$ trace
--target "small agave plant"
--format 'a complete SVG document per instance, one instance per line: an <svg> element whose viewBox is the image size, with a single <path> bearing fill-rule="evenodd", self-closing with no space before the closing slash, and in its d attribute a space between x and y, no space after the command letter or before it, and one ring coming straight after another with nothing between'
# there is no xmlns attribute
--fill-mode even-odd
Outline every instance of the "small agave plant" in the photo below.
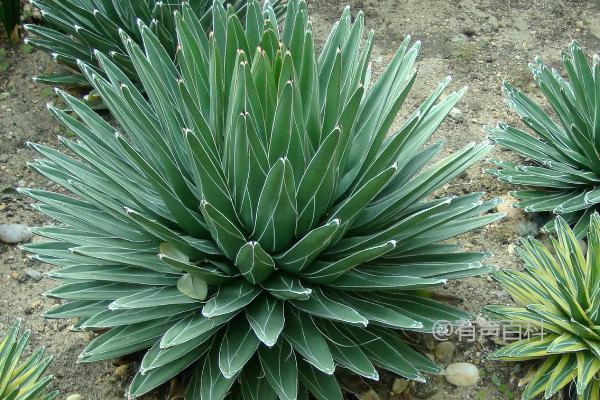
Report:
<svg viewBox="0 0 600 400"><path fill-rule="evenodd" d="M57 398L59 394L58 390L47 393L46 389L52 380L52 376L42 376L52 361L52 357L48 357L44 358L44 349L40 348L35 351L24 361L20 361L22 355L25 349L31 332L27 331L19 337L20 322L18 319L8 331L5 336L0 342L0 400L52 400Z"/></svg>
<svg viewBox="0 0 600 400"><path fill-rule="evenodd" d="M550 398L571 382L576 381L576 391L578 400L598 400L600 396L600 216L594 212L589 225L587 260L583 253L576 237L565 221L559 217L555 220L557 239L552 238L552 248L555 255L540 242L533 239L525 239L519 254L525 265L525 272L505 270L496 272L493 276L511 295L521 307L488 306L487 310L503 319L539 328L539 336L517 341L502 348L491 355L491 359L514 361L537 360L537 367L523 394L523 400L532 399L543 392L545 400Z"/></svg>
<svg viewBox="0 0 600 400"><path fill-rule="evenodd" d="M113 62L135 83L140 81L121 40L121 30L136 42L141 44L142 38L136 25L141 21L151 29L165 50L174 58L177 42L177 35L175 29L174 11L179 10L184 1L137 0L120 1L110 0L33 0L31 4L40 9L45 26L30 24L25 27L32 36L26 39L33 46L51 54L54 60L72 69L64 73L46 75L35 77L35 81L56 85L65 85L88 86L89 84L78 70L78 60L96 66L94 51L98 50L110 56ZM185 2L200 19L204 30L209 30L212 25L212 0L187 0ZM243 21L247 9L247 0L222 0L223 7L232 7ZM278 16L285 12L285 5L279 0L273 2L274 11ZM96 73L102 73L100 69L96 69Z"/></svg>
<svg viewBox="0 0 600 400"><path fill-rule="evenodd" d="M487 171L503 181L523 186L522 190L511 193L519 201L514 205L528 212L550 211L563 217L573 227L578 238L585 236L591 214L600 208L600 63L597 57L590 67L583 50L573 41L568 52L563 53L563 61L571 82L565 81L558 71L549 69L539 58L530 66L536 82L556 115L556 119L552 119L543 108L509 83L504 83L504 90L508 98L507 102L519 115L524 124L534 132L534 136L520 129L502 124L491 130L491 140L522 155L531 162L527 165L520 165L515 163L493 160L497 167ZM554 224L551 220L543 229L552 231Z"/></svg>
<svg viewBox="0 0 600 400"><path fill-rule="evenodd" d="M337 365L371 379L378 379L378 366L410 379L424 381L424 373L439 373L441 369L402 340L395 330L432 332L437 322L467 319L466 313L432 300L424 291L458 278L489 272L492 268L482 263L487 254L455 252L458 246L441 242L495 221L500 215L488 213L498 200L481 201L482 193L431 199L431 194L487 154L490 145L472 145L430 166L442 143L422 148L462 95L454 92L440 101L447 79L389 136L388 132L417 75L414 65L419 47L407 38L377 82L369 86L372 33L365 39L362 13L353 20L347 8L317 57L305 1L290 0L282 31L278 29L275 8L250 0L244 24L234 12L217 3L213 10L214 31L208 36L192 7L185 3L174 17L178 40L177 67L150 27L139 23L144 48L123 32L123 43L148 97L104 53L96 52L103 75L83 63L79 64L119 124L118 132L78 99L58 91L73 114L50 107L57 118L77 136L77 140L60 139L75 157L41 145L31 145L45 157L32 167L73 194L30 189L21 191L40 202L35 207L64 225L36 229L36 233L53 240L24 247L40 260L60 267L48 275L64 283L46 295L68 301L47 313L48 318L79 318L78 329L104 331L86 347L79 359L86 363L146 351L128 392L130 398L138 397L181 373L190 378L185 399L306 399L309 392L319 400L340 400L343 394L333 374Z"/></svg>

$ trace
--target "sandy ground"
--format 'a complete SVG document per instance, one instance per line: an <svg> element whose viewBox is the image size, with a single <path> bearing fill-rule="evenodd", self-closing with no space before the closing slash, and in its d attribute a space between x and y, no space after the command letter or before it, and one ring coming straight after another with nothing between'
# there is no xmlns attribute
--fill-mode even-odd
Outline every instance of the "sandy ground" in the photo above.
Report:
<svg viewBox="0 0 600 400"><path fill-rule="evenodd" d="M418 62L419 76L401 114L409 113L447 75L453 76L452 91L468 85L470 89L458 106L463 118L448 119L433 137L447 139L446 155L472 141L481 142L487 137L483 126L503 121L517 123L515 115L504 106L500 85L506 78L534 96L538 96L526 64L538 55L551 64L560 67L560 53L575 38L589 54L600 50L600 1L522 0L426 0L360 0L350 2L353 11L364 10L367 24L376 34L373 62L376 77L407 33L423 44ZM46 103L56 100L50 88L34 84L31 77L54 68L45 54L21 47L0 53L0 192L0 223L21 223L33 226L49 223L46 219L31 210L30 201L17 195L13 188L21 186L56 189L44 179L28 170L27 165L36 155L25 146L30 141L57 146L56 136L65 133L46 110ZM45 273L50 267L30 261L16 246L0 245L0 332L18 316L33 333L31 343L36 346L44 345L56 358L49 371L57 377L53 384L64 396L78 392L85 399L121 399L132 373L123 374L117 363L76 364L76 357L90 338L89 334L68 332L70 321L47 321L40 316L53 305L53 300L41 297L54 283L45 278L37 282L27 277L25 272L28 267ZM469 361L479 366L482 379L476 387L455 388L440 377L433 377L429 384L411 389L412 394L390 395L389 391L393 377L387 376L383 384L375 386L381 397L389 399L427 398L436 399L520 399L516 382L525 372L520 366L486 361L485 356L497 346L487 338L471 344L454 338L457 349L453 361ZM490 261L501 268L521 268L510 249L525 231L527 218L517 215L460 238L459 242L468 250L486 250L494 254ZM451 283L440 292L476 316L486 304L511 302L500 286L484 276ZM504 196L510 188L482 173L481 169L489 165L481 163L446 186L440 194L458 194L484 190L488 197ZM346 3L330 0L313 1L310 5L318 40L322 42ZM491 156L515 161L515 155L495 148ZM145 399L165 399L166 388Z"/></svg>

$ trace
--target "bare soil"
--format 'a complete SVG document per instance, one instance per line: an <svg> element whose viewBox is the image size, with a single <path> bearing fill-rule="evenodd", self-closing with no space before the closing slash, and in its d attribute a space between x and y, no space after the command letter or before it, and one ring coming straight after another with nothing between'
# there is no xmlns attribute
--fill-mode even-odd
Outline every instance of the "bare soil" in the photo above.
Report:
<svg viewBox="0 0 600 400"><path fill-rule="evenodd" d="M363 9L367 26L375 31L376 40L372 58L375 77L381 72L406 34L423 42L418 63L418 78L401 114L405 114L414 109L446 75L453 76L452 91L468 85L469 90L458 106L464 118L448 119L433 137L446 139L446 155L469 143L486 141L485 125L494 125L499 121L518 124L515 115L504 104L500 86L503 79L512 82L536 98L540 98L526 64L538 56L560 69L560 53L575 38L590 55L600 50L600 2L592 0L354 0L349 2L354 12ZM46 54L30 50L27 46L12 47L1 45L5 50L0 55L0 223L20 223L32 226L48 224L48 220L32 210L30 201L16 194L15 187L58 189L27 168L27 163L37 157L27 146L28 140L59 148L57 136L68 134L53 119L46 109L46 103L57 101L50 87L32 83L31 77L55 68ZM62 398L77 392L86 400L96 399L109 400L122 398L135 366L124 373L118 362L76 364L77 357L91 336L87 333L75 333L68 330L72 321L44 320L41 315L55 303L41 295L55 284L46 277L36 283L24 273L29 267L45 273L51 267L30 261L18 247L0 243L0 333L17 317L22 318L24 326L32 330L31 345L47 347L47 352L55 357L49 372L56 376L53 386L61 390ZM457 347L453 361L470 361L479 367L482 377L478 385L466 388L457 388L445 382L443 377L433 377L426 387L413 388L400 395L390 395L392 376L385 376L384 383L374 386L382 399L415 399L415 392L436 391L430 399L520 399L517 382L525 373L526 367L487 361L486 356L498 346L487 338L471 343L452 338ZM526 232L528 218L518 214L458 239L466 250L484 250L493 253L490 262L501 268L522 268L511 249ZM501 287L486 276L448 283L439 293L480 318L483 305L511 302ZM445 187L439 194L460 194L484 190L488 198L506 195L512 187L498 182L481 171L490 164L480 163ZM310 4L316 34L321 43L347 3L334 0L312 0ZM518 160L514 154L495 148L489 157ZM146 399L165 399L166 387ZM432 352L432 342L424 345L424 350ZM367 386L360 385L356 392L362 392Z"/></svg>

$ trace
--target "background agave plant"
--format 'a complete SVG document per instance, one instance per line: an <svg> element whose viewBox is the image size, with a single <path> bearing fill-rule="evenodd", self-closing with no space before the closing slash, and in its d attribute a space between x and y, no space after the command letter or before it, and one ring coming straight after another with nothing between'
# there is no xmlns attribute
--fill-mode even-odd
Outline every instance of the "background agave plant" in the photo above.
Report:
<svg viewBox="0 0 600 400"><path fill-rule="evenodd" d="M8 331L5 336L0 342L0 400L51 400L57 398L59 394L58 390L46 394L46 389L52 380L51 376L42 377L53 357L48 357L44 358L44 349L40 348L35 351L24 361L20 361L22 355L29 338L31 332L27 331L19 337L20 322L18 319Z"/></svg>
<svg viewBox="0 0 600 400"><path fill-rule="evenodd" d="M20 0L2 0L0 3L0 20L4 26L4 29L8 38L15 43L19 41L19 28L21 12L21 7Z"/></svg>
<svg viewBox="0 0 600 400"><path fill-rule="evenodd" d="M180 10L183 0L172 1L142 0L119 1L115 0L33 0L32 4L40 9L45 26L33 25L26 25L26 29L33 36L27 39L30 44L51 54L55 60L73 69L71 72L39 76L34 80L55 85L66 85L89 86L88 82L78 71L77 60L84 61L95 67L94 51L98 50L111 57L112 61L136 83L140 80L121 40L120 30L124 31L131 39L138 43L142 41L137 25L140 20L154 32L162 47L174 58L177 41L175 29L174 11ZM213 0L188 0L186 2L201 21L204 30L210 29L212 20L210 10ZM246 14L247 0L223 0L223 7L233 7L242 20ZM285 12L285 5L279 0L273 2L275 15L280 15ZM101 73L100 68L95 71Z"/></svg>
<svg viewBox="0 0 600 400"><path fill-rule="evenodd" d="M524 240L519 254L525 265L525 272L506 270L495 272L494 277L522 307L487 306L488 310L504 319L538 327L543 335L514 342L490 355L493 359L514 361L527 360L539 360L536 371L523 394L523 400L531 399L543 392L545 398L550 398L569 383L575 380L579 400L598 400L600 396L600 216L594 212L589 227L587 261L584 256L577 239L565 221L559 217L555 220L557 239L552 238L553 255L542 243L533 239Z"/></svg>
<svg viewBox="0 0 600 400"><path fill-rule="evenodd" d="M597 57L591 67L579 46L573 41L568 52L563 54L563 61L571 82L565 81L558 71L551 70L539 59L530 66L536 82L556 114L558 124L537 104L512 85L505 82L503 88L508 98L507 102L520 116L522 121L536 133L535 137L515 127L500 125L491 131L491 140L516 152L530 160L531 165L521 165L514 163L492 160L498 167L487 171L503 181L525 186L525 189L510 193L519 201L514 205L530 212L550 211L561 215L570 225L574 225L575 234L579 237L585 236L590 216L599 207L600 195L600 106L600 64ZM543 229L551 230L554 225L551 220Z"/></svg>
<svg viewBox="0 0 600 400"><path fill-rule="evenodd" d="M430 299L421 290L438 286L449 280L491 271L483 262L485 253L456 253L456 245L438 243L496 220L498 214L483 214L497 206L497 200L481 201L482 193L430 200L432 192L465 170L490 150L488 144L470 146L424 169L441 149L442 143L422 148L463 93L453 93L438 101L449 80L444 81L392 135L386 136L417 75L414 64L420 44L405 40L381 78L369 88L369 60L373 34L365 40L363 16L359 13L353 22L348 8L334 27L318 58L315 53L312 29L304 1L290 1L282 31L278 29L275 9L268 3L263 11L255 0L249 1L245 25L234 12L217 5L212 12L214 31L208 38L191 5L184 4L174 17L178 39L177 67L150 27L139 22L144 49L123 32L123 42L148 99L107 56L97 53L103 75L83 63L79 64L119 124L118 132L82 102L59 90L60 95L79 118L55 108L50 109L79 139L60 139L77 159L42 145L31 145L46 158L36 161L32 167L76 196L37 190L21 190L39 202L37 208L65 225L35 229L38 234L54 240L24 246L40 260L60 267L48 275L64 283L46 294L69 301L46 314L50 318L79 318L78 329L109 330L92 341L81 355L81 362L103 360L148 349L128 391L131 398L140 396L185 370L191 373L186 399L223 399L231 392L247 399L303 399L308 391L321 400L341 399L342 393L333 375L337 364L370 379L378 379L376 365L416 381L441 370L399 338L394 329L431 333L438 320L454 321L468 318L465 313Z"/></svg>

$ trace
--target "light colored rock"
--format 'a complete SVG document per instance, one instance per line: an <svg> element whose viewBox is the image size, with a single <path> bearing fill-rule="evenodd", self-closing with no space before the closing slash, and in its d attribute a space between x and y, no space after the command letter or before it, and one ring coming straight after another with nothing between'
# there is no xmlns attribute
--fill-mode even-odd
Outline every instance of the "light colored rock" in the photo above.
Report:
<svg viewBox="0 0 600 400"><path fill-rule="evenodd" d="M476 385L480 377L478 368L474 365L470 363L461 362L451 364L446 368L445 373L445 379L450 383L456 386L464 387Z"/></svg>
<svg viewBox="0 0 600 400"><path fill-rule="evenodd" d="M125 377L127 374L129 370L130 366L129 364L125 364L118 366L115 370L115 375L117 375L119 377Z"/></svg>
<svg viewBox="0 0 600 400"><path fill-rule="evenodd" d="M458 122L463 122L464 120L464 116L461 110L457 108L452 108L450 112L449 113L449 117L454 120Z"/></svg>
<svg viewBox="0 0 600 400"><path fill-rule="evenodd" d="M516 251L516 246L512 243L507 246L507 251L510 256L515 255Z"/></svg>
<svg viewBox="0 0 600 400"><path fill-rule="evenodd" d="M579 29L583 29L584 27L584 22L581 20L577 20L575 23L575 27Z"/></svg>
<svg viewBox="0 0 600 400"><path fill-rule="evenodd" d="M66 400L82 400L82 396L79 394L72 394L68 396Z"/></svg>
<svg viewBox="0 0 600 400"><path fill-rule="evenodd" d="M31 268L27 268L25 271L26 275L30 278L35 281L39 281L43 278L43 274L40 272L36 270Z"/></svg>
<svg viewBox="0 0 600 400"><path fill-rule="evenodd" d="M497 209L498 212L506 214L505 219L517 219L523 214L522 210L514 207L515 200L512 197L504 195L506 196L501 196L502 203L498 204Z"/></svg>
<svg viewBox="0 0 600 400"><path fill-rule="evenodd" d="M441 342L436 345L434 354L437 361L446 363L451 361L453 357L455 350L455 345L448 341L444 341L446 342Z"/></svg>
<svg viewBox="0 0 600 400"><path fill-rule="evenodd" d="M392 388L392 390L391 390L393 394L398 395L405 391L411 381L404 379L396 378L393 383Z"/></svg>
<svg viewBox="0 0 600 400"><path fill-rule="evenodd" d="M18 224L0 224L0 241L10 244L15 244L30 239L33 235L26 225Z"/></svg>

